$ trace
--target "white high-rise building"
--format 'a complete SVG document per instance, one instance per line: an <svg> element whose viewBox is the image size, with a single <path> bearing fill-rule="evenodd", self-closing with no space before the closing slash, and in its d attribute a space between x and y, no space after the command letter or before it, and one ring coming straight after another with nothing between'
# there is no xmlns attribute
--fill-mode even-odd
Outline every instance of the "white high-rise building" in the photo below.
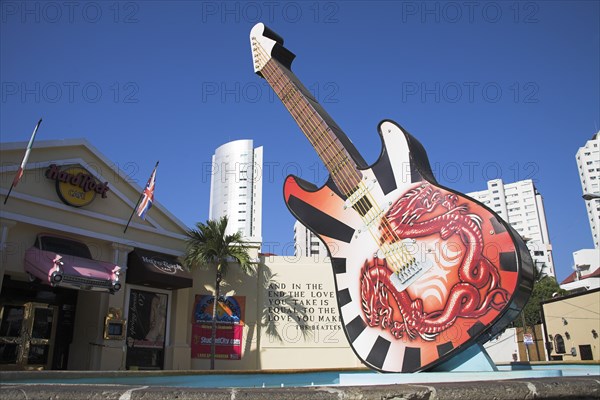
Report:
<svg viewBox="0 0 600 400"><path fill-rule="evenodd" d="M304 225L297 220L294 225L294 256L314 257L320 259L329 256L326 248L322 241Z"/></svg>
<svg viewBox="0 0 600 400"><path fill-rule="evenodd" d="M535 187L532 180L525 180L505 185L501 179L487 181L488 190L469 193L467 195L486 205L499 215L502 219L510 224L525 240L535 264L542 274L555 277L555 271L552 253L552 248L549 237L542 197Z"/></svg>
<svg viewBox="0 0 600 400"><path fill-rule="evenodd" d="M582 147L576 152L576 157L583 194L594 195L600 195L600 130ZM600 199L593 199L585 201L595 248L600 248L599 244L600 232Z"/></svg>
<svg viewBox="0 0 600 400"><path fill-rule="evenodd" d="M225 144L217 148L212 158L212 170L209 213L209 219L217 219L227 215L229 219L227 233L241 232L245 240L258 243L262 242L262 181L263 147L253 148L253 140L237 140Z"/></svg>

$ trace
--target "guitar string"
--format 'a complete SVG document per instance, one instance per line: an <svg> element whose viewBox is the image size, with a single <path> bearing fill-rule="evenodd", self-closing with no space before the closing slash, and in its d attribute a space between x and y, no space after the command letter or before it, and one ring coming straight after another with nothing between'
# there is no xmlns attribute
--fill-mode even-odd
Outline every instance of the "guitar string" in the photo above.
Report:
<svg viewBox="0 0 600 400"><path fill-rule="evenodd" d="M326 161L326 165L332 173L334 178L342 175L341 180L343 184L349 182L351 178L355 178L354 181L358 181L358 185L353 185L348 188L346 185L340 185L342 189L348 194L352 193L352 189L354 186L368 198L372 200L372 212L366 209L367 206L360 202L356 203L355 207L364 211L363 221L369 225L366 218L373 218L367 214L375 212L375 216L382 214L378 204L373 198L369 190L364 185L359 176L348 175L348 171L356 173L358 171L348 169L344 164L349 161L348 155L341 152L331 154L334 150L331 145L334 144L335 138L330 143L326 144L326 148L320 150L331 158ZM284 102L290 106L292 115L294 111L302 115L305 109L309 108L310 104L303 96L299 88L293 88L289 91L293 94L289 97L286 92ZM379 247L390 261L395 261L392 266L396 271L400 270L396 266L400 265L402 268L411 261L411 256L404 251L402 255L404 259L398 260L394 250L394 246L397 250L398 245L389 245L385 242ZM320 138L327 137L331 137L325 132L318 132L317 127L312 124L311 128L307 132L314 143L318 151L321 146ZM343 166L336 171L333 161L336 161L337 155L341 156L340 162ZM318 124L327 127L327 123L317 114ZM314 122L311 116L305 117L309 125ZM382 218L383 223L390 229L388 219ZM275 88L280 88L279 82L281 78L274 81ZM298 118L294 117L302 128L305 124ZM314 132L322 133L318 139L313 136ZM296 109L300 102L305 106L300 110ZM369 231L375 241L380 244L372 231ZM387 231L392 232L390 236L396 236L394 231ZM282 76L286 76L281 71L277 71ZM276 63L273 67L281 69ZM312 113L315 114L314 108ZM396 241L400 240L396 237ZM400 248L401 251L405 249ZM285 91L285 87L282 92Z"/></svg>
<svg viewBox="0 0 600 400"><path fill-rule="evenodd" d="M400 260L395 252L399 246L395 244L382 243L371 230L371 225L376 217L382 215L382 213L369 190L365 187L364 182L360 181L358 177L354 176L359 184L348 186L355 189L366 198L371 200L371 209L367 208L369 204L361 202L362 197L354 206L357 211L363 211L362 217L369 230L369 232L379 248L384 252L385 256L390 262L390 265L396 272L403 268L411 261L410 256L404 251ZM326 161L326 165L336 180L341 180L342 185L338 182L342 190L348 194L353 192L344 184L349 182L352 175L348 175L348 166L349 156L341 152L335 153L333 148L334 140L325 145L326 149L321 149L321 152L329 156L329 160ZM293 112L295 111L304 114L304 110L309 106L308 102L303 98L301 93L296 90L294 94L296 98L289 96L288 104ZM313 125L308 132L318 151L321 146L320 138L331 136L319 131ZM384 218L381 219L385 228L389 229L388 221ZM319 139L313 136L315 132L320 133ZM322 119L318 124L328 126ZM300 120L299 125L303 128L304 123ZM302 103L301 109L297 109L299 103ZM388 230L393 233L389 236L396 236L393 231ZM313 122L310 116L307 122ZM336 161L338 154L341 158ZM298 121L299 118L294 118Z"/></svg>
<svg viewBox="0 0 600 400"><path fill-rule="evenodd" d="M264 61L264 69L273 71L272 73L275 77L270 83L274 88L284 104L287 106L292 116L296 121L302 130L307 133L309 138L319 153L329 157L331 160L323 160L330 171L332 162L335 160L335 154L332 154L329 148L333 143L325 144L326 148L321 148L320 139L327 136L326 132L321 134L318 139L313 138L314 131L318 131L317 127L312 117L303 111L311 105L298 93L299 89L294 87L293 83L288 79L284 86L279 83L285 77L285 73L278 69L276 64L271 66L270 61ZM338 178L346 172L346 177L342 176L341 182L335 182L345 192L352 192L346 188L346 182L350 180L351 176L347 175L347 170L341 168L338 174L333 173L333 178ZM304 106L302 110L297 109L299 103L303 103ZM316 123L322 125L326 125L322 119ZM357 208L362 208L362 204L358 204ZM341 158L348 159L347 155ZM302 116L306 117L304 119L300 118ZM288 86L291 86L287 92ZM358 183L361 182L359 177ZM368 210L361 210L365 212Z"/></svg>
<svg viewBox="0 0 600 400"><path fill-rule="evenodd" d="M284 104L290 105L290 112L300 127L308 125L311 129L304 129L316 148L323 154L328 156L330 160L324 160L326 167L332 174L332 178L342 181L337 183L347 196L357 191L364 194L364 198L370 199L375 216L383 214L378 204L373 198L369 190L364 184L362 179L354 168L349 169L345 166L350 160L346 150L336 152L330 147L335 144L336 136L322 149L320 142L322 138L329 137L331 130L320 115L316 124L310 113L304 113L308 108L312 108L308 102L302 95L300 89L295 86L276 63L271 64L271 59L265 61L265 55L259 53L260 60L264 64L263 68L271 71L276 77L279 73L279 78L273 80L272 86L279 91L278 95ZM414 257L407 252L404 245L392 230L386 217L381 218L386 235L394 239L396 245L390 249L387 242L380 242L369 226L373 222L366 219L370 209L365 209L366 205L361 204L362 196L355 204L355 209L359 209L365 223L378 248L383 251L386 258L392 258L394 271L398 272L405 268L410 262L414 261ZM352 179L359 182L355 187L347 187L346 183ZM254 39L255 49L265 52L262 46ZM398 259L395 250L399 247L402 254L402 259ZM288 78L285 86L281 87L280 82L284 78ZM318 125L325 125L326 129L319 131ZM301 110L295 109L300 103L304 106ZM313 137L315 133L321 133L317 138ZM342 156L335 164L336 156ZM304 122L299 117L304 115ZM312 115L317 111L313 110ZM287 92L288 86L291 86Z"/></svg>
<svg viewBox="0 0 600 400"><path fill-rule="evenodd" d="M289 80L282 86L280 82L286 76L274 66L265 63L266 70L272 70L278 74L272 73L275 78L270 82L283 102L288 108L293 117L304 132L306 132L317 151L325 157L324 161L331 171L331 165L335 158L328 149L334 142L325 144L326 148L321 148L322 144L320 139L327 136L324 132L317 139L313 136L315 131L318 131L315 121L304 112L309 105L301 96L298 96L298 90L293 86ZM345 183L349 180L350 176L342 176L342 180L335 183L346 193ZM332 171L334 180L338 180L342 174L347 170L341 169L337 175ZM298 105L302 103L303 108L299 110ZM323 121L318 121L319 126L323 124ZM285 91L291 86L288 91ZM303 115L305 118L301 118Z"/></svg>
<svg viewBox="0 0 600 400"><path fill-rule="evenodd" d="M280 77L272 82L273 87L279 90L278 96L282 99L283 103L287 105L291 104L290 112L301 128L305 125L294 113L294 111L299 112L294 108L303 100L305 107L302 109L304 110L310 106L307 101L301 94L299 89L295 87L287 76L288 81L287 81L285 86L281 87L279 83L285 75L285 73L281 71L277 64L270 66L270 60L266 61L263 58L264 67L262 68L270 69L279 73ZM405 251L402 241L400 248L403 254L403 260L398 260L394 251L387 248L388 244L384 242L383 244L387 249L383 249L381 245L377 245L384 253L386 257L396 261L393 265L393 268L397 271L403 268L413 260L413 257ZM331 170L332 166L330 165L335 159L336 154L329 151L329 146L335 143L332 141L325 149L321 149L321 153L330 156L331 160L329 162L324 160L332 173L334 178L336 177L335 171ZM370 191L365 187L360 177L354 176L358 179L359 185L363 188L356 187L366 193L364 197L368 196L372 198ZM381 210L376 210L379 208L377 203L373 200L371 205L375 210L375 214L377 215L381 214ZM309 138L315 143L315 147L319 150L319 141L313 137L309 131ZM369 212L363 208L362 204L356 203L358 208L366 214ZM346 189L341 185L343 190L349 194L352 193L352 187ZM349 161L348 157L340 152L338 153L345 161ZM370 229L369 231L376 243L380 243ZM327 125L323 119L320 117L318 123L327 126ZM310 123L314 122L310 116L306 118L306 122ZM389 223L386 218L382 218L382 220L389 228ZM393 230L387 232L392 237L396 236ZM295 103L292 104L293 96L299 97ZM345 183L352 175L347 175L346 180L342 179L342 183ZM327 136L327 132L324 132L318 139ZM284 92L290 84L292 86L288 92ZM313 125L312 130L317 132L317 127ZM304 111L300 111L300 115L304 114ZM340 168L340 171L344 172L344 168ZM396 265L401 265L401 267L397 269ZM397 236L394 240L398 241ZM313 115L315 110L313 108ZM399 246L393 246L397 248Z"/></svg>
<svg viewBox="0 0 600 400"><path fill-rule="evenodd" d="M358 198L348 200L360 214L378 248L384 252L392 267L398 272L397 266L404 267L407 263L409 256L403 251L402 259L398 259L394 251L399 246L379 241L372 229L372 223L383 214L368 188L361 179L360 172L353 169L349 164L350 158L346 151L340 151L335 144L336 137L331 138L331 129L324 120L317 115L318 127L314 122L312 115L305 112L310 105L298 88L292 88L290 97L286 95L290 111L304 117L306 124L299 118L295 118L308 134L316 149L326 156L325 163L328 170L332 173L332 177L347 196L353 195ZM388 232L393 232L389 230L389 225L387 219L381 219L384 228L388 228ZM309 128L302 126L307 124ZM313 108L312 114L316 113ZM395 236L394 232L390 236ZM329 139L328 141L321 139Z"/></svg>
<svg viewBox="0 0 600 400"><path fill-rule="evenodd" d="M289 92L285 92L290 83L289 82L282 88L279 82L285 75L282 71L277 71L281 76L273 81L273 86L281 92L282 101L289 106L292 115L301 128L304 128L305 123L294 114L295 112L301 116L306 113L303 112L309 105L307 101L302 95L299 89L294 87L290 88ZM341 172L342 174L348 169L341 168L337 172L332 164L336 159L337 155L341 155L342 161L349 161L348 156L339 151L338 154L333 153L329 150L334 141L332 141L323 149L319 149L320 146L319 139L328 136L324 133L317 139L313 137L313 133L318 131L316 126L312 124L311 129L302 129L308 132L309 137L315 143L315 147L330 158L330 160L326 160L325 164L332 173L334 178ZM377 245L384 253L387 258L395 262L391 264L396 271L398 271L397 265L401 265L400 269L410 262L410 256L403 251L403 260L398 260L393 248L391 250L388 244L384 242L382 246ZM358 180L357 189L361 190L365 193L365 197L372 197L371 194L359 177L355 176L356 180ZM382 210L378 210L378 204L373 200L371 205L376 215L380 215ZM356 203L356 208L361 209L366 214L362 219L366 222L366 216L369 211L365 209L361 203ZM352 192L352 187L345 189L344 185L340 185L343 190L349 194ZM296 110L299 103L304 103L302 111ZM321 117L317 124L328 126ZM380 243L370 229L369 231L376 243ZM313 120L310 116L305 119L308 124L313 123ZM340 181L345 184L351 176L346 175L346 179ZM382 221L387 225L387 220L383 218ZM275 64L272 69L277 70L277 65ZM271 65L266 65L266 69L270 69ZM396 236L393 232L391 236Z"/></svg>

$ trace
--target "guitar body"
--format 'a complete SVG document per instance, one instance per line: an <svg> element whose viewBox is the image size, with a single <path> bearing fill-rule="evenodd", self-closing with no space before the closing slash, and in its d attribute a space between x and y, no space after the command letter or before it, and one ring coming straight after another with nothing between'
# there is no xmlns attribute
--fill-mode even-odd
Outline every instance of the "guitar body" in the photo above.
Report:
<svg viewBox="0 0 600 400"><path fill-rule="evenodd" d="M383 148L376 164L368 166L350 140L290 70L295 55L283 46L283 39L261 23L253 27L250 36L255 72L266 79L306 136L330 173L328 182L321 188L290 175L284 183L284 199L292 214L321 239L328 249L335 280L340 319L349 343L362 362L373 369L388 372L412 372L430 369L476 343L482 343L496 336L518 315L528 299L533 285L533 263L523 240L505 221L484 205L436 182L423 146L393 121L385 120L378 125Z"/></svg>
<svg viewBox="0 0 600 400"><path fill-rule="evenodd" d="M518 266L531 265L529 252L513 229L492 211L476 201L437 184L422 146L393 121L383 121L378 128L384 146L379 161L362 171L372 196L382 213L388 216L390 227L398 234L392 239L375 235L366 225L362 216L347 201L330 179L321 189L292 175L285 180L284 198L291 213L320 238L328 248L334 273L340 316L348 340L358 357L372 369L390 372L413 372L429 368L478 340L485 341L499 333L517 316L530 293L518 289L520 285L531 287L532 279ZM435 265L401 293L391 280L394 260L387 260L377 244L385 240L392 243L404 240L405 246L417 259L429 259Z"/></svg>

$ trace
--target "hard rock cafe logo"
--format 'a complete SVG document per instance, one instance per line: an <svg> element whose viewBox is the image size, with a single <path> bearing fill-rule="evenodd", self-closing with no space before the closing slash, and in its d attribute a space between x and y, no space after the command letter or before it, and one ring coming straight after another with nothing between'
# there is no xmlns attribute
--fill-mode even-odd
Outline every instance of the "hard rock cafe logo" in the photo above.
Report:
<svg viewBox="0 0 600 400"><path fill-rule="evenodd" d="M175 274L179 271L183 271L182 266L176 263L172 263L165 260L155 258L151 257L141 256L143 262L152 265L156 268L162 272L170 274Z"/></svg>
<svg viewBox="0 0 600 400"><path fill-rule="evenodd" d="M90 204L95 198L98 193L102 198L106 198L109 190L108 182L101 183L86 170L76 166L67 168L63 170L55 164L51 164L46 171L45 176L49 179L56 181L56 190L61 200L68 205L75 207L81 207Z"/></svg>

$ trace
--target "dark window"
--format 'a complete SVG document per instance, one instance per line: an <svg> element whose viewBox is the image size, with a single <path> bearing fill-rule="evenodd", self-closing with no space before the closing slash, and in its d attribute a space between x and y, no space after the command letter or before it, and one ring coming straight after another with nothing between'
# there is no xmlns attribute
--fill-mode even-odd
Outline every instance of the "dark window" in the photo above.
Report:
<svg viewBox="0 0 600 400"><path fill-rule="evenodd" d="M554 340L555 350L557 354L562 354L566 353L564 340L560 334L558 334L554 336Z"/></svg>
<svg viewBox="0 0 600 400"><path fill-rule="evenodd" d="M581 358L581 360L593 360L593 355L591 345L579 345L579 349Z"/></svg>
<svg viewBox="0 0 600 400"><path fill-rule="evenodd" d="M92 259L89 248L83 243L68 239L49 236L41 236L41 244L38 239L34 245L42 250L54 252L63 255L68 255L90 259Z"/></svg>

